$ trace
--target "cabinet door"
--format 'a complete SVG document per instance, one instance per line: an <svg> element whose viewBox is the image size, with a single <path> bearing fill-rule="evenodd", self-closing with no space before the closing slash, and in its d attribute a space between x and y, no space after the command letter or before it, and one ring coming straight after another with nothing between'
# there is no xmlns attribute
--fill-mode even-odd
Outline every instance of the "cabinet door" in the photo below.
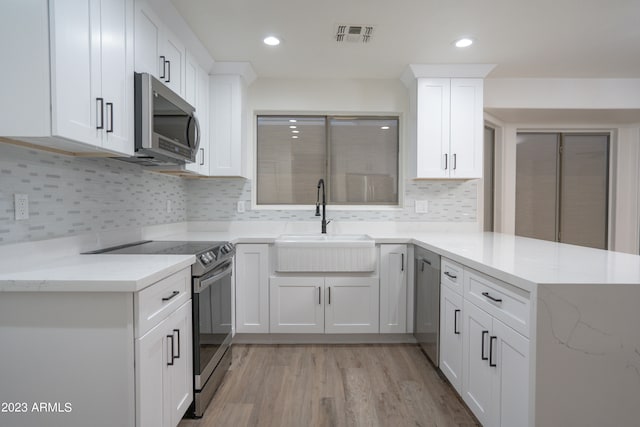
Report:
<svg viewBox="0 0 640 427"><path fill-rule="evenodd" d="M160 70L163 63L160 57L162 55L160 47L161 35L161 26L159 18L151 11L145 1L135 0L135 32L134 36L135 44L135 71L139 73L148 73L160 79Z"/></svg>
<svg viewBox="0 0 640 427"><path fill-rule="evenodd" d="M324 308L322 295L324 287L324 279L311 277L271 277L270 282L270 329L272 333L324 333Z"/></svg>
<svg viewBox="0 0 640 427"><path fill-rule="evenodd" d="M450 177L455 178L481 178L483 165L483 130L484 126L483 117L483 79L468 79L451 79L450 148Z"/></svg>
<svg viewBox="0 0 640 427"><path fill-rule="evenodd" d="M142 337L136 340L136 360L135 364L136 368L136 427L152 427L163 426L165 408L164 404L165 400L164 393L166 379L164 374L169 353L169 349L166 337L166 319Z"/></svg>
<svg viewBox="0 0 640 427"><path fill-rule="evenodd" d="M133 0L116 0L118 1L101 2L101 32L102 36L101 51L102 77L102 94L105 104L104 118L105 122L103 148L127 155L133 155L134 149L134 135L133 128L134 124L133 69Z"/></svg>
<svg viewBox="0 0 640 427"><path fill-rule="evenodd" d="M462 374L463 352L463 332L463 321L462 310L463 300L462 296L453 292L447 286L441 286L441 293L440 318L440 360L439 367L458 393L462 394Z"/></svg>
<svg viewBox="0 0 640 427"><path fill-rule="evenodd" d="M380 333L406 333L407 329L406 320L407 296L407 249L406 245L390 245L384 244L380 246Z"/></svg>
<svg viewBox="0 0 640 427"><path fill-rule="evenodd" d="M493 421L492 425L522 427L529 425L529 340L494 317L493 322L493 333L494 339L491 362L496 365L495 369L498 375L493 385L494 406L493 411Z"/></svg>
<svg viewBox="0 0 640 427"><path fill-rule="evenodd" d="M198 119L200 132L200 142L198 151L195 162L186 164L186 169L196 174L207 176L209 173L209 163L208 120L209 82L207 73L199 65L191 55L187 51L187 56L185 72L185 99L196 108L195 115Z"/></svg>
<svg viewBox="0 0 640 427"><path fill-rule="evenodd" d="M325 333L379 333L379 279L367 277L326 277L325 282Z"/></svg>
<svg viewBox="0 0 640 427"><path fill-rule="evenodd" d="M51 69L52 109L52 134L58 136L100 147L102 143L102 129L104 125L104 100L101 101L101 75L100 52L101 37L100 20L100 2L96 0L51 0L50 5Z"/></svg>
<svg viewBox="0 0 640 427"><path fill-rule="evenodd" d="M168 381L165 381L165 402L163 406L169 410L165 412L165 424L172 427L177 426L183 416L193 400L192 335L192 304L191 300L173 313L167 320L166 339L169 349L167 362L165 366Z"/></svg>
<svg viewBox="0 0 640 427"><path fill-rule="evenodd" d="M450 128L450 79L446 78L433 79L419 78L417 84L417 156L415 160L417 163L416 178L443 178L448 177L451 163L449 156Z"/></svg>
<svg viewBox="0 0 640 427"><path fill-rule="evenodd" d="M210 172L211 176L242 176L242 154L243 146L242 117L244 109L244 85L241 75L213 75L210 80L210 109Z"/></svg>
<svg viewBox="0 0 640 427"><path fill-rule="evenodd" d="M269 333L269 268L268 255L269 247L265 244L237 244L236 248L235 267L236 271L235 280L236 306L235 313L236 317L235 330L239 333Z"/></svg>
<svg viewBox="0 0 640 427"><path fill-rule="evenodd" d="M186 62L185 57L185 48L178 38L168 31L164 31L161 45L161 53L165 56L164 73L165 78L162 79L169 88L179 95L184 96L185 91L184 82L185 66ZM163 73L161 69L161 76Z"/></svg>
<svg viewBox="0 0 640 427"><path fill-rule="evenodd" d="M488 314L471 303L464 301L463 308L463 364L462 373L463 377L462 388L462 396L464 401L483 425L488 426L492 425L492 382L495 375L495 369L489 366L490 340L492 333L492 317Z"/></svg>

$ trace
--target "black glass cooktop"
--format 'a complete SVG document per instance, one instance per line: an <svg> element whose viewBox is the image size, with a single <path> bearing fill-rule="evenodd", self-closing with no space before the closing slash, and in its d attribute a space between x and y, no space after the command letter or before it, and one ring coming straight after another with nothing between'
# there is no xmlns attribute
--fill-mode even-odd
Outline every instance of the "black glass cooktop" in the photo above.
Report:
<svg viewBox="0 0 640 427"><path fill-rule="evenodd" d="M99 250L87 253L92 254L157 254L196 255L203 252L210 251L225 244L227 242L218 242L204 241L200 242L188 241L143 241Z"/></svg>

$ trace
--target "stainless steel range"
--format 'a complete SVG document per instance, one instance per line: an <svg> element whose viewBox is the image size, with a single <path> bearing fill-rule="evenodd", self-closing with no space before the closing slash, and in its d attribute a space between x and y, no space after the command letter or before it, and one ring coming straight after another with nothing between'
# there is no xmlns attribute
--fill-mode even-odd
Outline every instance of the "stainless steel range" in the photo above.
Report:
<svg viewBox="0 0 640 427"><path fill-rule="evenodd" d="M90 253L119 254L192 254L196 256L196 262L192 266L193 333L194 400L190 412L193 417L201 417L221 382L231 363L231 337L232 286L231 277L235 247L229 242L143 241L92 252Z"/></svg>

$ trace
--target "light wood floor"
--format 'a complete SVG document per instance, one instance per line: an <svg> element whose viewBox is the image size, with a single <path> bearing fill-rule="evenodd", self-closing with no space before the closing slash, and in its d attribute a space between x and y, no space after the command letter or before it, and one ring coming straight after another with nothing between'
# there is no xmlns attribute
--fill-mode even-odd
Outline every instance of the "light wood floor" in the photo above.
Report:
<svg viewBox="0 0 640 427"><path fill-rule="evenodd" d="M233 365L201 420L182 420L178 427L259 426L288 426L292 427L313 426L477 426L478 424L447 382L442 379L416 345L233 345Z"/></svg>

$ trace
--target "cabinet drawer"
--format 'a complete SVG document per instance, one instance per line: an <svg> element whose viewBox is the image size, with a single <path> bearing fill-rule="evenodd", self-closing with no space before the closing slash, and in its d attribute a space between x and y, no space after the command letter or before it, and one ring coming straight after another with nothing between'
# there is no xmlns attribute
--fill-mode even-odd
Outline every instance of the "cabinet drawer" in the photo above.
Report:
<svg viewBox="0 0 640 427"><path fill-rule="evenodd" d="M442 258L441 269L441 283L447 286L455 292L461 295L463 294L463 274L464 270L462 265L448 259Z"/></svg>
<svg viewBox="0 0 640 427"><path fill-rule="evenodd" d="M526 291L520 289L506 283L490 277L478 272L466 269L464 279L464 298L473 303L518 332L527 337L529 336L530 322L530 294Z"/></svg>
<svg viewBox="0 0 640 427"><path fill-rule="evenodd" d="M190 268L186 268L150 286L135 294L134 305L136 324L136 337L141 337L148 331L171 314L175 310L191 298L191 279Z"/></svg>

